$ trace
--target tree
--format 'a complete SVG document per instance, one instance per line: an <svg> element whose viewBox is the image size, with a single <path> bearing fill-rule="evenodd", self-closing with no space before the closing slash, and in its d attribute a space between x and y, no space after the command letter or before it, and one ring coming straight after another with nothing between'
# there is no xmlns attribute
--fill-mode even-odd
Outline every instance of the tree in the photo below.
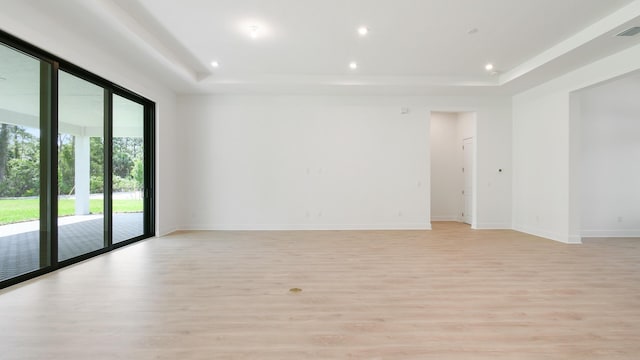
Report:
<svg viewBox="0 0 640 360"><path fill-rule="evenodd" d="M40 142L38 130L8 124L0 123L0 197L16 197L37 195L39 191L40 151ZM112 183L114 191L129 191L142 189L144 185L144 170L143 153L144 142L142 138L127 137L113 138L112 174L113 173ZM75 139L73 135L60 133L57 138L58 150L58 160L57 169L59 194L73 194L75 187ZM99 137L90 137L90 192L99 193L103 192L104 178L104 139Z"/></svg>
<svg viewBox="0 0 640 360"><path fill-rule="evenodd" d="M144 186L144 163L141 159L137 159L135 162L132 172L132 175L136 183L136 186L137 190L143 190Z"/></svg>
<svg viewBox="0 0 640 360"><path fill-rule="evenodd" d="M90 193L104 193L104 147L103 138L97 137L90 137Z"/></svg>
<svg viewBox="0 0 640 360"><path fill-rule="evenodd" d="M33 196L39 194L39 138L34 134L34 130L29 131L23 127L3 123L0 127L0 164L2 175L0 182L0 196L20 197L25 196Z"/></svg>
<svg viewBox="0 0 640 360"><path fill-rule="evenodd" d="M134 163L129 154L125 152L120 151L116 151L115 145L114 150L112 161L113 171L113 175L118 176L122 178L127 178L130 176L131 170L133 167Z"/></svg>
<svg viewBox="0 0 640 360"><path fill-rule="evenodd" d="M71 194L74 192L75 184L75 137L67 134L58 134L58 146L59 150L58 161L58 184L59 194Z"/></svg>
<svg viewBox="0 0 640 360"><path fill-rule="evenodd" d="M9 140L9 128L10 128L8 124L2 123L0 127L0 184L4 180L6 172L7 164L8 160Z"/></svg>
<svg viewBox="0 0 640 360"><path fill-rule="evenodd" d="M37 163L29 159L11 159L9 162L9 167L11 170L10 176L5 179L0 190L4 193L3 196L17 197L32 196L37 196L39 193L39 169Z"/></svg>
<svg viewBox="0 0 640 360"><path fill-rule="evenodd" d="M104 149L103 138L97 137L90 137L90 174L93 176L103 176L104 166Z"/></svg>

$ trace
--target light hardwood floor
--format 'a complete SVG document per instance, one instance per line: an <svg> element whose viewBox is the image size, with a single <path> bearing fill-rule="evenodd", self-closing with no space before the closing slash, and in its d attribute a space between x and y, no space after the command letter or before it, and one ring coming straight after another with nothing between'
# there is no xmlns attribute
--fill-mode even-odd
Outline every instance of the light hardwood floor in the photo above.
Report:
<svg viewBox="0 0 640 360"><path fill-rule="evenodd" d="M147 240L21 285L0 292L0 359L447 359L640 359L640 239L611 239L591 240L582 245L567 245L511 231L474 231L458 223L435 223L433 231L205 232L184 232L161 238Z"/></svg>

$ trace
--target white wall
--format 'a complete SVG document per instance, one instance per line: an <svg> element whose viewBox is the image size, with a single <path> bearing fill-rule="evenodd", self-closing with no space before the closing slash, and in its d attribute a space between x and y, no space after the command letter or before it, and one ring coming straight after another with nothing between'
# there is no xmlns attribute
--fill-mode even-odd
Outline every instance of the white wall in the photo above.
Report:
<svg viewBox="0 0 640 360"><path fill-rule="evenodd" d="M457 134L460 144L465 139L475 137L476 135L476 112L464 112L462 113L457 113Z"/></svg>
<svg viewBox="0 0 640 360"><path fill-rule="evenodd" d="M512 132L511 109L510 105L502 107L489 112L478 111L476 121L476 135L474 142L476 150L475 173L474 183L476 184L472 228L479 229L512 229L512 178L511 174L512 164Z"/></svg>
<svg viewBox="0 0 640 360"><path fill-rule="evenodd" d="M176 95L172 93L166 93L157 97L153 96L147 96L156 102L156 185L156 233L159 237L175 231L179 228L178 209L182 192L178 180L180 176L177 165L180 160L178 149L179 145L177 135L179 131L178 114L176 108Z"/></svg>
<svg viewBox="0 0 640 360"><path fill-rule="evenodd" d="M561 93L547 96L542 99L524 101L519 98L514 99L514 134L513 138L514 194L514 229L552 239L564 241L568 233L569 181L569 156L568 152L569 130L569 93Z"/></svg>
<svg viewBox="0 0 640 360"><path fill-rule="evenodd" d="M573 192L579 192L579 176L576 172L577 153L576 148L580 142L574 139L580 135L577 118L578 115L572 102L572 92L600 82L620 76L640 68L640 46L636 46L571 72L554 80L517 95L513 99L513 229L568 243L580 242L579 226L576 212L580 212L579 197Z"/></svg>
<svg viewBox="0 0 640 360"><path fill-rule="evenodd" d="M429 115L431 110L450 111L478 111L478 127L487 129L483 142L479 142L479 162L483 168L498 163L504 167L509 167L510 133L510 108L506 99L396 97L284 96L185 96L178 98L178 110L183 120L181 138L182 162L180 172L189 175L182 177L182 188L186 189L182 204L182 228L189 229L423 229L430 227L429 138ZM495 203L483 202L478 204L480 224L486 218L485 227L496 225L510 227L510 177L499 178L490 170L478 171L484 184L479 190L479 199L489 198ZM507 129L496 133L488 130L495 127ZM409 108L409 114L401 115L401 107ZM506 208L495 208L495 204L506 204ZM490 186L504 180L504 186Z"/></svg>
<svg viewBox="0 0 640 360"><path fill-rule="evenodd" d="M588 89L580 93L581 113L581 217L580 215L582 237L606 237L625 236L640 237L640 103L637 98L640 93L640 75L634 76Z"/></svg>
<svg viewBox="0 0 640 360"><path fill-rule="evenodd" d="M192 97L181 100L180 113L190 121L184 159L189 159L183 172L192 176L188 181L190 190L186 199L186 226L190 228L241 229L424 229L430 228L428 202L429 193L428 164L428 112L414 108L409 114L401 115L400 107L341 99L294 97L248 97L238 98Z"/></svg>
<svg viewBox="0 0 640 360"><path fill-rule="evenodd" d="M38 12L28 4L14 1L0 12L0 27L7 32L113 82L150 99L156 102L156 139L157 143L156 176L156 234L161 235L177 229L176 205L179 195L176 191L177 161L176 150L176 95L165 86L153 79L143 77L137 69L124 62L114 53L109 53L74 29L42 12Z"/></svg>

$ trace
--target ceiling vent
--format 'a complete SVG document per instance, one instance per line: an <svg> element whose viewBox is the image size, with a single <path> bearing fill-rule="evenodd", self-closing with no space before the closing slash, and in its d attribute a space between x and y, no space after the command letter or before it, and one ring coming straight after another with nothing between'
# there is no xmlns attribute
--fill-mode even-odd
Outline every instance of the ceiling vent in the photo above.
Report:
<svg viewBox="0 0 640 360"><path fill-rule="evenodd" d="M616 35L619 36L623 36L627 37L630 36L634 36L638 34L640 34L640 27L632 27Z"/></svg>

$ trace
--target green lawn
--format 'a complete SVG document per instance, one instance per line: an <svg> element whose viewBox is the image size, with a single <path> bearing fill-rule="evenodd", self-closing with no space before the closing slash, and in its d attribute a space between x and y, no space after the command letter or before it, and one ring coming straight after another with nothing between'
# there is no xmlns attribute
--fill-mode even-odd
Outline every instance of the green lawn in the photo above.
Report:
<svg viewBox="0 0 640 360"><path fill-rule="evenodd" d="M37 220L39 217L39 199L2 199L0 202L0 225L20 222L32 220ZM129 212L139 212L143 211L143 200L113 200L113 210L118 213ZM75 200L71 199L60 199L58 203L59 205L58 210L59 216L67 216L75 214ZM93 214L99 214L103 213L103 199L90 199L90 212Z"/></svg>

